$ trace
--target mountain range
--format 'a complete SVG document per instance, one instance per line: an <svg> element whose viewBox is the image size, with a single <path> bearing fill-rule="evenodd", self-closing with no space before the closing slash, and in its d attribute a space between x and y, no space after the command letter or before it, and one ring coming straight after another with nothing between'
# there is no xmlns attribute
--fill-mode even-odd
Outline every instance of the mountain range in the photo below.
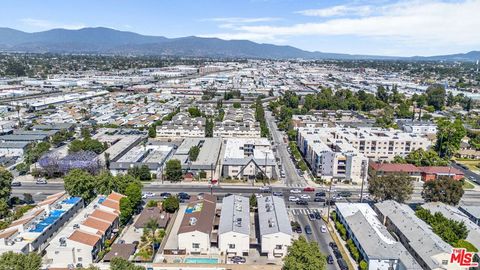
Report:
<svg viewBox="0 0 480 270"><path fill-rule="evenodd" d="M300 58L305 59L356 59L389 60L462 61L477 61L480 57L480 51L472 51L467 53L424 57L419 56L409 57L359 55L305 51L291 46L283 46L268 44L261 44L246 40L224 40L216 38L205 38L192 36L177 38L168 38L160 36L151 36L101 27L85 28L77 30L55 29L39 32L29 33L9 28L0 28L0 52L55 53L70 53L128 55L148 55L192 57L233 58L253 58L286 59Z"/></svg>

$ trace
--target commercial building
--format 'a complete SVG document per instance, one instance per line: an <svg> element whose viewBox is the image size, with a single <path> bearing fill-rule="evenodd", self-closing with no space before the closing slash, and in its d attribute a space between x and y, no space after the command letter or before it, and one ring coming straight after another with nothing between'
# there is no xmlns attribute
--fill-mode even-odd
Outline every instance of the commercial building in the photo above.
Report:
<svg viewBox="0 0 480 270"><path fill-rule="evenodd" d="M194 174L198 176L200 172L204 172L207 179L211 179L218 165L219 161L219 156L221 151L222 145L222 138L185 138L174 154L171 159L176 159L180 161L183 170ZM192 147L198 147L200 151L199 151L198 155L195 160L191 160L189 153Z"/></svg>
<svg viewBox="0 0 480 270"><path fill-rule="evenodd" d="M238 255L236 256L248 255L250 243L250 211L249 198L235 195L231 195L224 198L222 202L220 221L218 232L218 246L220 251L228 255Z"/></svg>
<svg viewBox="0 0 480 270"><path fill-rule="evenodd" d="M270 143L267 138L232 138L226 139L225 148L225 152L222 163L222 176L241 179L253 179L259 175L265 175L269 178L275 177L275 165L276 163Z"/></svg>
<svg viewBox="0 0 480 270"><path fill-rule="evenodd" d="M459 210L463 213L473 222L478 225L480 225L480 206L474 205L460 205L459 208Z"/></svg>
<svg viewBox="0 0 480 270"><path fill-rule="evenodd" d="M284 199L276 196L265 196L257 199L258 213L258 221L261 249L261 253L266 255L271 258L276 257L282 257L286 255L288 247L292 244L292 231L287 212Z"/></svg>
<svg viewBox="0 0 480 270"><path fill-rule="evenodd" d="M216 210L216 197L205 193L203 196L199 196L196 200L192 200L188 205L185 210L181 224L178 230L178 249L187 254L207 254L210 252L212 240L216 240L213 229L214 225L214 221Z"/></svg>
<svg viewBox="0 0 480 270"><path fill-rule="evenodd" d="M424 136L415 134L402 132L398 130L365 127L353 128L346 128L337 126L332 128L319 128L309 129L309 132L316 132L318 135L318 140L322 140L331 139L332 141L337 140L343 140L347 144L349 144L360 153L364 155L365 157L374 161L392 161L395 156L404 156L412 151L420 148L425 150L431 145L431 141Z"/></svg>
<svg viewBox="0 0 480 270"><path fill-rule="evenodd" d="M377 214L379 219L387 228L392 234L396 235L399 240L423 269L452 269L450 263L450 259L452 252L452 247L433 232L427 224L416 216L414 211L407 205L398 203L394 201L388 200L374 205L374 209Z"/></svg>
<svg viewBox="0 0 480 270"><path fill-rule="evenodd" d="M322 133L318 129L312 128L298 128L297 144L313 174L324 179L340 179L350 181L358 184L367 179L368 173L368 159L361 153L344 139L339 139L331 137Z"/></svg>
<svg viewBox="0 0 480 270"><path fill-rule="evenodd" d="M30 142L26 141L17 141L13 142L0 142L0 156L15 157L19 157L23 156Z"/></svg>
<svg viewBox="0 0 480 270"><path fill-rule="evenodd" d="M422 269L401 243L395 240L393 236L389 233L386 227L377 219L377 215L373 209L367 204L363 203L335 203L337 218L345 227L349 238L351 239L359 251L362 257L368 264L368 269L372 270L383 269L400 270L407 269L412 270L416 269L418 270Z"/></svg>
<svg viewBox="0 0 480 270"><path fill-rule="evenodd" d="M156 133L157 137L181 138L188 137L205 137L205 118L198 117L196 118L191 118L188 113L178 113L173 117L171 121L165 122L161 125L157 126Z"/></svg>
<svg viewBox="0 0 480 270"><path fill-rule="evenodd" d="M458 208L439 202L432 202L428 203L422 204L422 208L429 210L433 214L437 213L441 213L445 217L459 222L463 222L468 230L468 234L466 240L471 243L476 247L480 247L480 228L474 221L470 220L469 216L464 213Z"/></svg>
<svg viewBox="0 0 480 270"><path fill-rule="evenodd" d="M114 192L107 196L99 195L86 207L78 214L50 241L50 245L46 248L45 263L48 268L65 268L86 267L95 262L99 253L103 248L105 241L111 238L114 233L118 232L119 222L120 199L125 197L121 194Z"/></svg>
<svg viewBox="0 0 480 270"><path fill-rule="evenodd" d="M430 166L426 167L417 167L421 170L422 180L425 181L435 180L441 177L450 177L454 179L455 180L459 180L464 178L464 173L461 171L457 169L450 166Z"/></svg>
<svg viewBox="0 0 480 270"><path fill-rule="evenodd" d="M400 119L396 121L399 126L404 132L418 134L429 135L433 135L437 133L437 126L435 123L428 121L422 121L407 119Z"/></svg>
<svg viewBox="0 0 480 270"><path fill-rule="evenodd" d="M418 167L414 166L416 165L408 164L382 163L370 162L369 166L370 166L372 174L373 175L382 176L396 174L406 174L411 177L418 181L422 180L421 179L421 171Z"/></svg>
<svg viewBox="0 0 480 270"><path fill-rule="evenodd" d="M137 145L133 147L127 152L120 156L117 156L114 160L110 162L110 171L115 175L119 173L126 173L129 168L138 167L145 165L149 168L151 173L160 174L162 170L167 159L172 155L173 151L173 147L169 145L157 145L149 144L147 145Z"/></svg>

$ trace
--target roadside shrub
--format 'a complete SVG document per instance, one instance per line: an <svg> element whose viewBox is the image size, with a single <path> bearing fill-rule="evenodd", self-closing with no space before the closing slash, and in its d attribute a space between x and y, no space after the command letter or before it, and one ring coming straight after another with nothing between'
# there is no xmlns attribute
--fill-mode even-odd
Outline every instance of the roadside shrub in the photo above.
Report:
<svg viewBox="0 0 480 270"><path fill-rule="evenodd" d="M362 270L366 270L368 269L368 265L366 261L362 260L359 264L359 269Z"/></svg>

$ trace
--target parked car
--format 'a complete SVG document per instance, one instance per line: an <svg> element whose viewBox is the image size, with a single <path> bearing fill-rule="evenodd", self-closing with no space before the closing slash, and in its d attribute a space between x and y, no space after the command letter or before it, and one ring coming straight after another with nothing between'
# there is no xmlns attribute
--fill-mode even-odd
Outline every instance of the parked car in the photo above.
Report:
<svg viewBox="0 0 480 270"><path fill-rule="evenodd" d="M334 256L338 259L342 259L342 255L340 251L337 249L335 250L333 250L333 252Z"/></svg>
<svg viewBox="0 0 480 270"><path fill-rule="evenodd" d="M14 187L18 187L22 185L21 182L19 182L15 181L17 182L12 182L11 185L12 187L16 186Z"/></svg>
<svg viewBox="0 0 480 270"><path fill-rule="evenodd" d="M160 197L164 199L165 199L172 196L171 193L165 192L164 192L160 194Z"/></svg>
<svg viewBox="0 0 480 270"><path fill-rule="evenodd" d="M353 194L349 191L342 191L337 194L341 197L351 197L352 195Z"/></svg>
<svg viewBox="0 0 480 270"><path fill-rule="evenodd" d="M327 263L329 264L333 264L334 263L334 259L332 255L328 255L327 258Z"/></svg>
<svg viewBox="0 0 480 270"><path fill-rule="evenodd" d="M282 197L283 196L283 192L274 192L272 193L275 197L276 196Z"/></svg>
<svg viewBox="0 0 480 270"><path fill-rule="evenodd" d="M298 227L296 227L295 231L296 233L301 234L302 233L302 229L299 225Z"/></svg>
<svg viewBox="0 0 480 270"><path fill-rule="evenodd" d="M310 226L311 225L306 225L305 228L305 233L308 235L312 234L312 230Z"/></svg>
<svg viewBox="0 0 480 270"><path fill-rule="evenodd" d="M315 190L315 188L311 187L306 187L302 190L305 192L314 192Z"/></svg>
<svg viewBox="0 0 480 270"><path fill-rule="evenodd" d="M244 257L239 256L235 256L231 258L231 261L236 264L242 264L246 263L246 258Z"/></svg>
<svg viewBox="0 0 480 270"><path fill-rule="evenodd" d="M261 194L255 193L255 197L257 198L261 198L264 196Z"/></svg>
<svg viewBox="0 0 480 270"><path fill-rule="evenodd" d="M292 193L296 194L301 193L301 190L299 189L294 189L290 190L290 193Z"/></svg>
<svg viewBox="0 0 480 270"><path fill-rule="evenodd" d="M271 191L271 187L269 186L264 186L260 187L260 190L264 193L269 193Z"/></svg>
<svg viewBox="0 0 480 270"><path fill-rule="evenodd" d="M348 270L348 267L346 263L343 259L337 259L337 261L338 265L341 270Z"/></svg>
<svg viewBox="0 0 480 270"><path fill-rule="evenodd" d="M330 242L329 245L332 249L333 250L338 250L338 247L335 242Z"/></svg>
<svg viewBox="0 0 480 270"><path fill-rule="evenodd" d="M149 198L155 196L155 193L151 192L145 192L142 194L142 198L144 199Z"/></svg>
<svg viewBox="0 0 480 270"><path fill-rule="evenodd" d="M287 199L291 202L298 202L300 199L297 197L293 196L289 196L289 199Z"/></svg>
<svg viewBox="0 0 480 270"><path fill-rule="evenodd" d="M315 219L320 220L321 218L321 214L319 212L315 212L314 217L315 215Z"/></svg>
<svg viewBox="0 0 480 270"><path fill-rule="evenodd" d="M298 205L308 205L308 201L304 200L299 200L295 203Z"/></svg>
<svg viewBox="0 0 480 270"><path fill-rule="evenodd" d="M313 221L313 220L317 219L315 217L315 214L311 213L307 216L309 216L309 220Z"/></svg>
<svg viewBox="0 0 480 270"><path fill-rule="evenodd" d="M320 192L318 192L314 195L317 197L325 197L326 196L326 192L322 191Z"/></svg>
<svg viewBox="0 0 480 270"><path fill-rule="evenodd" d="M321 231L322 233L326 233L327 231L327 229L325 225L322 225L321 227Z"/></svg>
<svg viewBox="0 0 480 270"><path fill-rule="evenodd" d="M320 197L316 197L315 199L314 197L314 202L325 202L325 198Z"/></svg>
<svg viewBox="0 0 480 270"><path fill-rule="evenodd" d="M183 200L188 200L190 199L190 195L189 194L184 192L181 192L177 194L178 198L182 199Z"/></svg>

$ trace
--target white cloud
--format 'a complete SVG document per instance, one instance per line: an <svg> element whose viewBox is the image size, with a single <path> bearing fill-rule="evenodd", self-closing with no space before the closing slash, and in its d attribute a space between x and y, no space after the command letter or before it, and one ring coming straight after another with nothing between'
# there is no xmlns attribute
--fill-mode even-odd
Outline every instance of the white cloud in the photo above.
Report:
<svg viewBox="0 0 480 270"><path fill-rule="evenodd" d="M480 47L480 0L467 0L456 2L445 2L438 0L412 0L376 7L372 14L358 17L347 17L328 19L321 21L280 26L268 24L256 25L241 25L233 29L234 33L219 33L218 36L228 37L253 36L256 41L289 40L301 36L346 36L364 38L380 41L397 45L413 46L431 51L435 48L463 48L467 46L474 48ZM339 14L349 6L343 9L338 7L336 11L323 12L316 15L326 15ZM214 33L208 36L216 36Z"/></svg>
<svg viewBox="0 0 480 270"><path fill-rule="evenodd" d="M334 6L326 8L320 9L313 9L301 10L294 13L301 14L306 16L325 17L330 17L350 15L366 16L372 12L372 6L355 6L337 5L339 6Z"/></svg>
<svg viewBox="0 0 480 270"><path fill-rule="evenodd" d="M87 26L81 23L75 24L64 24L53 22L48 20L29 18L25 18L20 20L24 25L34 28L38 30L47 30L55 28L72 29L80 29L85 27Z"/></svg>
<svg viewBox="0 0 480 270"><path fill-rule="evenodd" d="M246 24L251 23L268 22L275 21L279 20L279 18L269 17L259 17L255 18L241 17L217 17L215 18L211 18L203 19L203 21L207 21L220 22L230 24Z"/></svg>

